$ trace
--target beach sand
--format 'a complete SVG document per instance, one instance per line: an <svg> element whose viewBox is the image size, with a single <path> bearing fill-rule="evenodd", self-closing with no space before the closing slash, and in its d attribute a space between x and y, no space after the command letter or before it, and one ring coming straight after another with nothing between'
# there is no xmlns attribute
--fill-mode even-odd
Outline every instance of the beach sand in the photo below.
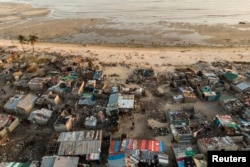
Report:
<svg viewBox="0 0 250 167"><path fill-rule="evenodd" d="M39 42L35 44L35 56L40 57L47 55L59 55L65 57L72 57L91 58L95 67L97 66L104 71L104 75L109 76L116 73L119 77L113 79L115 80L119 79L119 83L124 83L128 75L136 68L150 68L154 69L156 73L163 74L167 74L167 72L170 72L179 67L187 67L191 65L200 61L204 61L209 63L218 61L245 62L250 62L250 55L248 47L227 48L209 47L176 47L154 48L146 48L124 47L101 46L97 45L68 44L62 43L45 43ZM22 53L22 48L18 41L14 40L0 40L0 46L4 48L8 48L10 46L15 46L19 53ZM32 55L32 45L23 45L26 51L25 55ZM111 66L109 65L113 63L116 65ZM87 61L85 65L88 66Z"/></svg>
<svg viewBox="0 0 250 167"><path fill-rule="evenodd" d="M193 64L199 61L205 61L209 62L218 61L239 61L250 62L249 43L250 30L247 29L250 23L234 25L195 25L180 23L176 23L158 22L154 24L146 25L124 25L124 28L116 27L116 23L111 22L105 19L54 19L48 17L48 9L34 8L29 5L2 3L1 4L5 9L0 12L0 20L9 19L8 21L1 21L0 36L1 36L0 45L6 48L13 45L18 47L19 51L23 50L16 39L19 34L27 36L31 34L37 35L39 39L35 45L36 55L40 56L46 53L58 53L64 56L70 56L70 55L93 58L95 66L99 66L104 70L106 75L118 74L121 80L125 80L130 72L135 68L152 68L158 72L172 71L175 67ZM25 50L31 52L32 48L30 45L24 45ZM113 63L121 65L111 67L102 64Z"/></svg>
<svg viewBox="0 0 250 167"><path fill-rule="evenodd" d="M0 38L7 39L16 39L19 34L25 35L36 34L42 42L51 42L89 44L103 45L122 46L154 47L175 46L220 46L224 47L237 46L249 46L250 42L249 38L250 34L250 23L246 22L243 24L228 25L224 24L194 24L188 23L160 21L149 23L125 23L115 22L114 20L102 18L98 19L91 18L87 19L63 19L51 18L49 14L51 11L44 8L35 8L29 5L25 4L1 3L0 6Z"/></svg>

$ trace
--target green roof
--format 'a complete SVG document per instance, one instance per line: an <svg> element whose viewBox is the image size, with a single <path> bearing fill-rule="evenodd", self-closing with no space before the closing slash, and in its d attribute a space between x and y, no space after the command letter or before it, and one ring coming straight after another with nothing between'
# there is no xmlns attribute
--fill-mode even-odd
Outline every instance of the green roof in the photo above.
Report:
<svg viewBox="0 0 250 167"><path fill-rule="evenodd" d="M233 81L239 76L237 74L230 72L232 71L228 71L224 73L224 77L229 80L232 81Z"/></svg>

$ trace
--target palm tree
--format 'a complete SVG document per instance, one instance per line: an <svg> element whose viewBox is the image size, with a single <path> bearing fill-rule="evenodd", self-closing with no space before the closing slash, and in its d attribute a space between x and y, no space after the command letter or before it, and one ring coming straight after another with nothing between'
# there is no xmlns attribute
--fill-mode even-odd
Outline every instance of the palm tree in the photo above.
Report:
<svg viewBox="0 0 250 167"><path fill-rule="evenodd" d="M33 47L33 54L34 52L34 46L35 42L37 42L38 37L35 35L29 35L29 41Z"/></svg>
<svg viewBox="0 0 250 167"><path fill-rule="evenodd" d="M20 43L23 50L24 53L25 51L23 45L25 43L26 39L26 37L22 35L19 35L18 37L19 43Z"/></svg>

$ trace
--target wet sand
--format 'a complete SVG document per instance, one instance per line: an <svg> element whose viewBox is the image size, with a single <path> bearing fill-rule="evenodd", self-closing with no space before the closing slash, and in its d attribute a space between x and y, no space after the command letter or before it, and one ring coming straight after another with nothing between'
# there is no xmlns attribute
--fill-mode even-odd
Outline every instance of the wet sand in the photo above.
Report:
<svg viewBox="0 0 250 167"><path fill-rule="evenodd" d="M23 4L1 3L0 6L0 38L5 39L16 39L19 34L26 35L35 34L39 37L39 41L48 42L73 43L102 45L123 46L152 47L177 46L216 46L229 47L248 46L250 42L249 38L250 34L250 23L229 25L223 24L204 24L178 23L163 21L158 21L151 23L124 23L116 22L110 19L59 19L49 17L49 10L44 8L35 8L29 5Z"/></svg>

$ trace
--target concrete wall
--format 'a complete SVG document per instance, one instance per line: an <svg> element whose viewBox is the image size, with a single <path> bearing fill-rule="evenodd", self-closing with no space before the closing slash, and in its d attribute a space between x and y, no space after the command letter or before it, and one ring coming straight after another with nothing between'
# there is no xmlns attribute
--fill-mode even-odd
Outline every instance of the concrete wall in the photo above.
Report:
<svg viewBox="0 0 250 167"><path fill-rule="evenodd" d="M60 118L59 116L58 118L54 124L54 128L56 132L63 132L70 131L72 127L72 118L69 118L66 123L67 124L57 124L57 123Z"/></svg>

